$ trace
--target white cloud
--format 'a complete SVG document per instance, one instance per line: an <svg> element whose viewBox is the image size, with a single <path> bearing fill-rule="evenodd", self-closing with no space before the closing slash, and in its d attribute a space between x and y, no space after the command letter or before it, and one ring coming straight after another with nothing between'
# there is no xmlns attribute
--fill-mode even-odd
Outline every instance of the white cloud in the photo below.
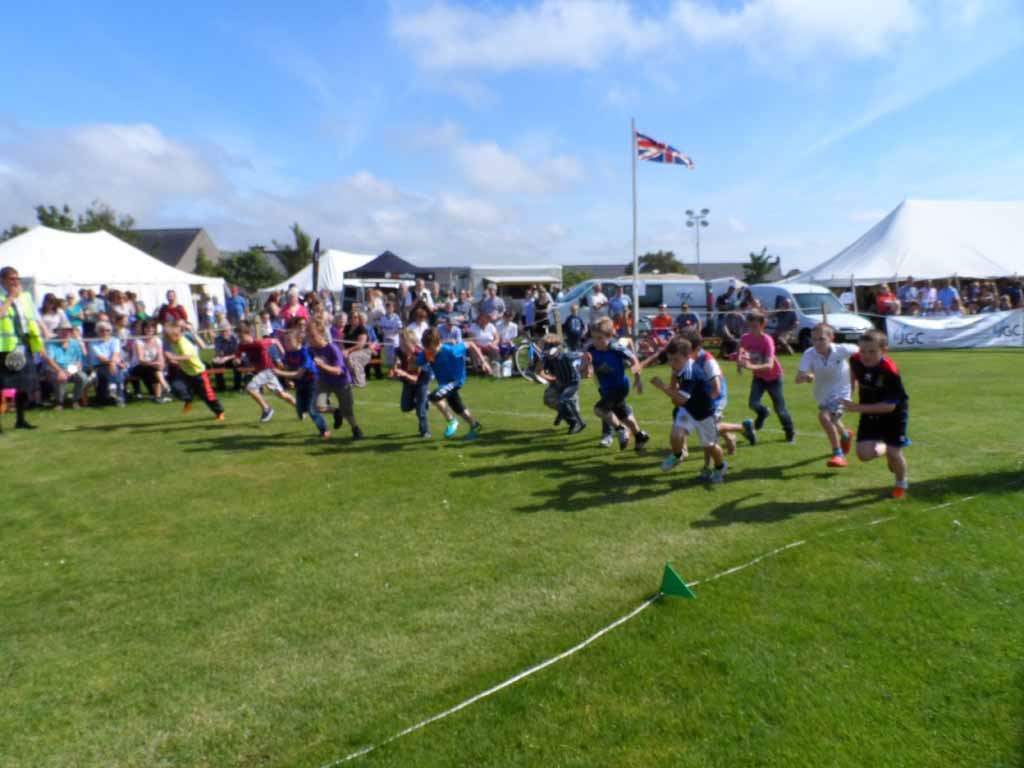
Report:
<svg viewBox="0 0 1024 768"><path fill-rule="evenodd" d="M540 196L564 189L583 175L581 164L572 156L558 155L545 158L534 165L529 165L518 155L503 149L494 142L487 141L475 144L462 144L455 149L454 156L465 178L478 189L495 192L506 192Z"/></svg>
<svg viewBox="0 0 1024 768"><path fill-rule="evenodd" d="M920 22L919 0L747 0L737 10L725 11L704 0L678 0L672 11L673 20L697 43L733 43L747 48L757 57L774 56L780 47L789 54L802 58L824 52L859 58L878 56L890 50L895 43L914 32Z"/></svg>
<svg viewBox="0 0 1024 768"><path fill-rule="evenodd" d="M530 67L561 66L577 69L592 69L614 55L633 55L653 49L664 40L664 30L656 21L636 17L629 4L620 0L543 0L531 6L519 6L509 10L493 8L481 10L440 2L419 13L397 13L392 20L392 33L403 43L409 46L424 67L436 70L478 69L501 71Z"/></svg>

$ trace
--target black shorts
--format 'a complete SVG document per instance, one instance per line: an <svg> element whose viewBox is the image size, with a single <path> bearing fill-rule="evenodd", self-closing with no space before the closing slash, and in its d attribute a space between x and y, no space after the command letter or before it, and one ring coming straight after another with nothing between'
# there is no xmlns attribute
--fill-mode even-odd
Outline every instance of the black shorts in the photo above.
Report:
<svg viewBox="0 0 1024 768"><path fill-rule="evenodd" d="M464 413L465 407L461 399L460 390L461 385L453 382L438 387L427 397L431 402L436 403L446 399L448 404L455 413L460 415Z"/></svg>
<svg viewBox="0 0 1024 768"><path fill-rule="evenodd" d="M861 414L857 434L857 442L869 442L876 443L881 442L890 447L903 447L908 443L907 432L909 413L906 408L893 413L880 415L873 415Z"/></svg>
<svg viewBox="0 0 1024 768"><path fill-rule="evenodd" d="M628 389L621 389L605 392L600 392L601 397L595 405L594 410L598 415L602 415L606 413L611 413L621 420L627 419L632 415L633 411L626 401L628 394Z"/></svg>

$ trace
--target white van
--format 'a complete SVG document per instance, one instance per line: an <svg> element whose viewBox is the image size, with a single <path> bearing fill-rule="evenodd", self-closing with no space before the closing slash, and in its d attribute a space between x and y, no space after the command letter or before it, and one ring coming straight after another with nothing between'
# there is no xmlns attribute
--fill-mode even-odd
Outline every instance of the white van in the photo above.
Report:
<svg viewBox="0 0 1024 768"><path fill-rule="evenodd" d="M638 274L641 322L658 314L660 305L664 302L673 316L679 314L682 304L688 304L692 311L702 317L707 315L708 284L698 276L686 274ZM568 317L572 304L579 304L583 318L589 321L589 299L596 285L600 284L605 295L610 299L618 286L622 286L632 307L633 278L630 274L614 278L586 280L572 287L555 304L562 318Z"/></svg>
<svg viewBox="0 0 1024 768"><path fill-rule="evenodd" d="M797 331L800 349L806 349L810 344L811 329L823 320L823 312L827 312L827 322L836 329L836 341L847 342L856 342L862 333L874 328L873 324L867 319L848 311L828 288L813 284L791 283L750 284L749 290L761 303L769 318L768 329L771 333L775 326L775 311L781 308L783 299L788 299L797 318Z"/></svg>

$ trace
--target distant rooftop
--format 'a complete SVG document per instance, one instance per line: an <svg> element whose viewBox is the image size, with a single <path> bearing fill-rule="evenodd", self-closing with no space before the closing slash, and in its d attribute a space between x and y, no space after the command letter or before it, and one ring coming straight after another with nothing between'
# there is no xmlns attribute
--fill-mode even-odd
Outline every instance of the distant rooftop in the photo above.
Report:
<svg viewBox="0 0 1024 768"><path fill-rule="evenodd" d="M138 229L132 231L137 239L138 247L166 264L177 267L182 257L202 230L201 228L171 228L167 229Z"/></svg>

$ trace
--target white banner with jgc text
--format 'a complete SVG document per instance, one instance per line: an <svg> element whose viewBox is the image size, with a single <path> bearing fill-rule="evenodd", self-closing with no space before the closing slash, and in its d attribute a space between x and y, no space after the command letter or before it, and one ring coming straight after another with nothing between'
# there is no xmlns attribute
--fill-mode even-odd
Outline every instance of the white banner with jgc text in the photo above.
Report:
<svg viewBox="0 0 1024 768"><path fill-rule="evenodd" d="M936 348L1024 347L1024 309L1005 312L989 313L960 317L920 318L916 317L886 317L886 324L890 347L899 349Z"/></svg>

